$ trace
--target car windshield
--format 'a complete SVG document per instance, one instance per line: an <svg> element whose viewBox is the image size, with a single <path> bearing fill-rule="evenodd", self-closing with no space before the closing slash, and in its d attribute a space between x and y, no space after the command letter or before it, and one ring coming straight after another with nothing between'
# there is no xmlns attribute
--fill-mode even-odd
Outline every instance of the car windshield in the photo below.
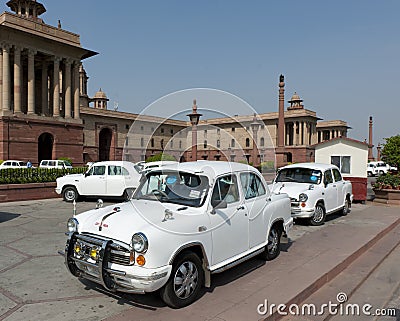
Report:
<svg viewBox="0 0 400 321"><path fill-rule="evenodd" d="M288 168L280 170L276 178L275 182L292 182L312 184L320 184L322 175L321 171L313 169L298 167L300 168Z"/></svg>
<svg viewBox="0 0 400 321"><path fill-rule="evenodd" d="M207 177L185 172L169 171L153 171L144 176L133 197L135 199L139 199L154 200L167 203L171 203L194 207L199 207L203 205L207 195L209 187L209 182Z"/></svg>

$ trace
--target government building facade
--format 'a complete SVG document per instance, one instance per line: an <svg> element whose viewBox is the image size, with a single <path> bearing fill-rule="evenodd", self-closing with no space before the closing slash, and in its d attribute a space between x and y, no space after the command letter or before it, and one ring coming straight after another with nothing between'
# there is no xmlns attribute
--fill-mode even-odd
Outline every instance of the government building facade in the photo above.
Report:
<svg viewBox="0 0 400 321"><path fill-rule="evenodd" d="M349 127L343 120L323 121L315 112L304 107L302 99L295 92L285 107L284 78L281 74L278 85L279 95L278 108L274 107L268 112L255 115L235 115L223 118L204 118L197 110L197 101L187 103L192 106L192 111L187 120L165 119L156 115L146 116L107 109L108 98L101 89L91 98L88 94L88 77L83 65L85 59L98 54L81 46L79 35L63 30L60 24L56 27L47 25L40 17L46 10L43 4L33 0L11 0L6 3L11 11L0 14L0 159L30 160L35 165L43 159L55 159L68 156L76 166L96 161L109 160L127 160L135 162L143 160L152 155L165 152L182 161L202 159L217 160L247 161L257 165L263 162L273 162L275 167L291 162L315 161L315 144L338 137L346 137Z"/></svg>

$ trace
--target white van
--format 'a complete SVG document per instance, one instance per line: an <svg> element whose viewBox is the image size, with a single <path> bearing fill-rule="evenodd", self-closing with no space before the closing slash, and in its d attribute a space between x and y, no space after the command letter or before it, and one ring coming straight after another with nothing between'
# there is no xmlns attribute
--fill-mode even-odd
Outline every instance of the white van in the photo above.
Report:
<svg viewBox="0 0 400 321"><path fill-rule="evenodd" d="M64 169L68 169L72 168L72 166L69 162L62 160L42 160L40 163L39 168L51 168Z"/></svg>

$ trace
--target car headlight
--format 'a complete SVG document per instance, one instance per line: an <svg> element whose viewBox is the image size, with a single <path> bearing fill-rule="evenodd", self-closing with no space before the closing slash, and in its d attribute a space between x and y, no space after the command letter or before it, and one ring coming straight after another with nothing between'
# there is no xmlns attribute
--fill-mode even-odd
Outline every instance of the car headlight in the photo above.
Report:
<svg viewBox="0 0 400 321"><path fill-rule="evenodd" d="M134 250L139 253L144 253L147 251L148 247L148 241L146 236L142 233L137 233L132 236L131 244Z"/></svg>
<svg viewBox="0 0 400 321"><path fill-rule="evenodd" d="M308 195L304 193L301 193L299 196L299 201L302 202L306 202L308 199Z"/></svg>
<svg viewBox="0 0 400 321"><path fill-rule="evenodd" d="M77 219L75 218L70 218L67 223L67 227L69 232L77 232L78 230L79 223Z"/></svg>

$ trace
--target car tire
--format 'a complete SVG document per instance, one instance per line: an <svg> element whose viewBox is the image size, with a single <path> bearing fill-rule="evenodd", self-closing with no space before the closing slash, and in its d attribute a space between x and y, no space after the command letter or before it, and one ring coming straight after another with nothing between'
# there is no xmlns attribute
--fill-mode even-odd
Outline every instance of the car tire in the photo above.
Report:
<svg viewBox="0 0 400 321"><path fill-rule="evenodd" d="M349 198L346 198L344 206L342 210L342 216L347 216L347 215L350 211L350 206L351 206Z"/></svg>
<svg viewBox="0 0 400 321"><path fill-rule="evenodd" d="M162 300L170 307L175 309L184 307L192 303L197 299L204 284L204 273L202 267L202 263L199 257L194 252L183 252L175 261L169 279L163 288L161 288L160 293Z"/></svg>
<svg viewBox="0 0 400 321"><path fill-rule="evenodd" d="M268 236L268 242L264 250L260 256L263 260L270 261L274 259L279 256L280 252L280 243L282 232L281 228L276 224L274 224L270 229Z"/></svg>
<svg viewBox="0 0 400 321"><path fill-rule="evenodd" d="M314 213L312 217L309 220L310 225L316 226L323 225L325 221L326 215L325 209L322 203L318 203L315 207Z"/></svg>
<svg viewBox="0 0 400 321"><path fill-rule="evenodd" d="M75 187L71 186L67 186L69 187L64 188L63 193L63 197L64 201L69 202L77 201L79 197L79 195Z"/></svg>
<svg viewBox="0 0 400 321"><path fill-rule="evenodd" d="M379 175L383 175L384 173L385 172L381 170L380 172L379 170Z"/></svg>
<svg viewBox="0 0 400 321"><path fill-rule="evenodd" d="M372 177L373 176L372 172L369 172L368 170L367 175L368 177Z"/></svg>

